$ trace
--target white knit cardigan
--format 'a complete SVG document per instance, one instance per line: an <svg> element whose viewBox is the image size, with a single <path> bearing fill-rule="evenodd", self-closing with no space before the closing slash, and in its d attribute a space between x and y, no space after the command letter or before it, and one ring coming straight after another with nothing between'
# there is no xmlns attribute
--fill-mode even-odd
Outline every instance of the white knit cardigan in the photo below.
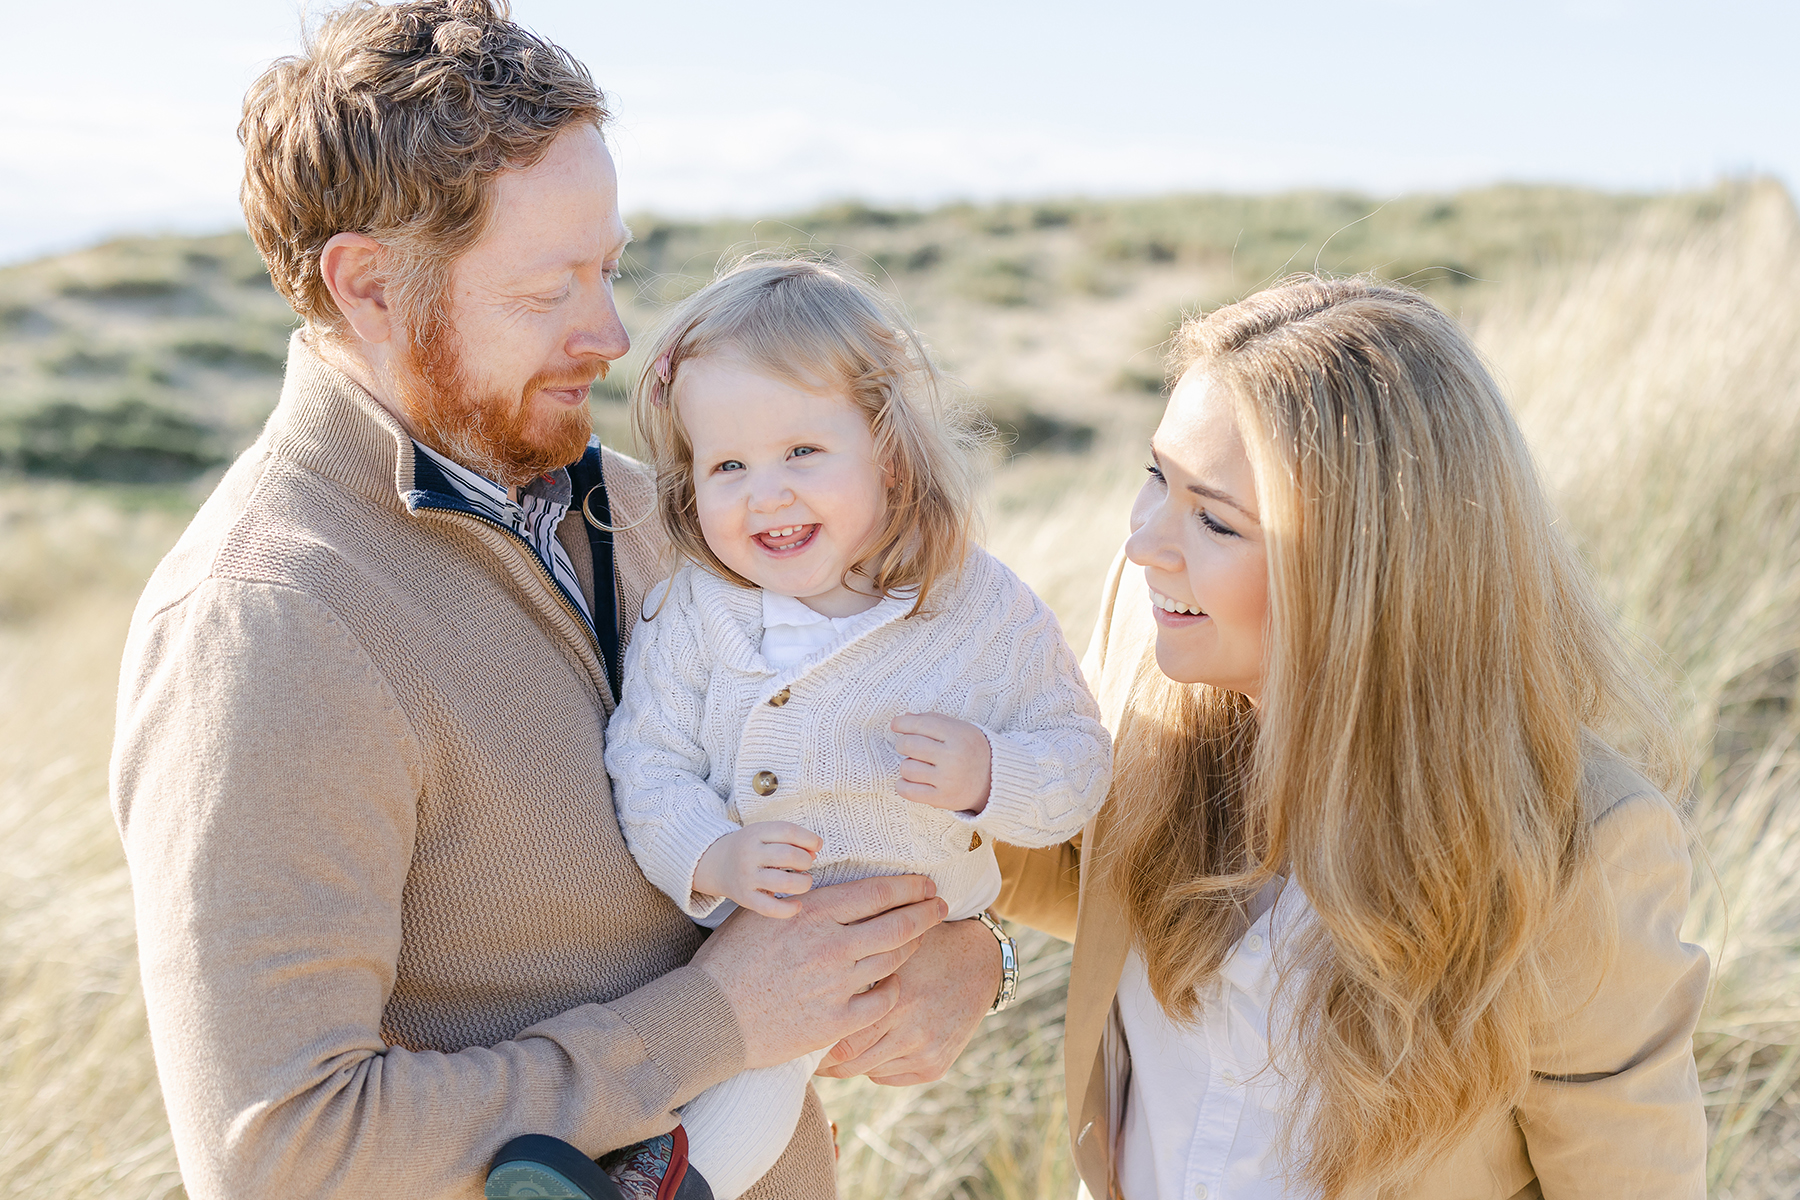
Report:
<svg viewBox="0 0 1800 1200"><path fill-rule="evenodd" d="M884 604L864 614L842 641L783 671L772 668L761 655L761 594L690 565L649 596L625 660L623 697L607 729L605 759L627 843L649 880L705 925L716 925L733 906L692 890L695 865L713 841L747 823L782 819L812 830L824 843L811 872L814 887L877 875L921 872L934 880L954 919L972 916L994 901L1000 885L992 841L1039 847L1068 839L1090 819L1103 801L1110 778L1110 740L1072 654L1049 608L1000 561L976 548L958 577L933 589L926 614L906 618L904 606ZM992 783L986 808L973 817L907 801L895 792L902 757L893 749L889 721L901 712L940 712L983 727L992 749Z"/></svg>

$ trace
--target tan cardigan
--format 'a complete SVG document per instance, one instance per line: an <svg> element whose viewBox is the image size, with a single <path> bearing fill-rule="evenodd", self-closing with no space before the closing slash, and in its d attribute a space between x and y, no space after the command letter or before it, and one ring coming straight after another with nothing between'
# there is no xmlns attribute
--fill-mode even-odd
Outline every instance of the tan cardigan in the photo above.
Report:
<svg viewBox="0 0 1800 1200"><path fill-rule="evenodd" d="M614 818L601 738L613 700L591 633L531 552L513 535L466 513L409 509L414 446L392 416L295 338L280 406L155 573L134 616L123 665L112 782L114 806L131 867L149 1026L184 1181L193 1200L366 1196L475 1199L493 1151L520 1132L553 1133L595 1154L672 1128L675 1108L742 1067L744 1047L734 1012L708 976L687 964L701 934L636 868ZM813 1097L792 1145L752 1197L834 1196L830 1139ZM636 613L660 552L649 521L617 545L623 611ZM604 459L615 518L633 520L653 503L645 469L609 452ZM559 531L592 602L592 561L578 512Z"/></svg>
<svg viewBox="0 0 1800 1200"><path fill-rule="evenodd" d="M1586 774L1598 853L1617 919L1615 951L1603 976L1596 931L1571 924L1555 933L1551 953L1562 1009L1533 1045L1533 1077L1522 1105L1492 1114L1471 1137L1449 1149L1398 1200L1570 1200L1574 1197L1703 1200L1706 1131L1691 1039L1706 992L1707 958L1702 949L1679 940L1691 873L1684 831L1671 806L1647 782L1616 760L1596 760ZM1101 1052L1131 936L1123 910L1112 896L1089 889L1081 867L1096 848L1091 824L1083 837L1045 850L999 849L1006 884L996 908L1002 914L1075 943L1065 1030L1065 1080L1072 1142L1079 1172L1095 1197L1114 1196L1112 1152L1118 1131L1108 1119L1108 1088L1120 1096L1129 1054L1116 1054L1110 1079ZM1153 649L1155 634L1142 574L1120 557L1111 572L1094 638L1084 664L1109 727L1118 730L1138 662Z"/></svg>

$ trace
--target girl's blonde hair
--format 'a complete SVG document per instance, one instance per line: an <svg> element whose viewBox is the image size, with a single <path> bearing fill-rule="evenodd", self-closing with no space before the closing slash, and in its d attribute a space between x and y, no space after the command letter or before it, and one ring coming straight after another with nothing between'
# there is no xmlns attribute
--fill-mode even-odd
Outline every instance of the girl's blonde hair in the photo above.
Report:
<svg viewBox="0 0 1800 1200"><path fill-rule="evenodd" d="M870 284L842 268L809 259L750 259L733 266L677 307L652 344L631 401L634 428L656 471L660 518L677 553L737 585L756 586L726 566L705 542L695 504L691 443L677 413L681 363L729 349L761 372L804 389L841 394L865 417L873 434L876 462L888 472L887 516L848 573L861 576L882 596L917 587L913 614L923 611L934 585L959 571L969 547L975 510L975 433L960 412L948 408L941 379L918 336Z"/></svg>
<svg viewBox="0 0 1800 1200"><path fill-rule="evenodd" d="M1160 1005L1183 1019L1247 926L1250 900L1279 872L1302 886L1316 916L1296 945L1290 1043L1299 1078L1287 1143L1297 1180L1328 1199L1395 1188L1485 1116L1517 1102L1530 1076L1530 1033L1549 1003L1536 949L1553 921L1597 897L1582 789L1584 759L1602 739L1628 752L1667 790L1678 773L1670 715L1619 638L1579 559L1561 537L1523 440L1492 377L1458 324L1418 293L1366 279L1297 278L1182 326L1171 365L1200 373L1230 398L1256 478L1270 577L1269 649L1259 710L1235 693L1169 682L1146 654L1118 743L1115 791L1101 817L1099 877L1122 898Z"/></svg>

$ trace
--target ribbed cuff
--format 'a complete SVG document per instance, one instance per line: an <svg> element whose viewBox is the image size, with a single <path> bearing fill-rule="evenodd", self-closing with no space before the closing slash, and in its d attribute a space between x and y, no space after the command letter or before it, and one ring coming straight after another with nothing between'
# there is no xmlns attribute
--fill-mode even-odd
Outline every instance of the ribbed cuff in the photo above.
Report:
<svg viewBox="0 0 1800 1200"><path fill-rule="evenodd" d="M985 730L991 750L991 778L988 802L981 812L972 818L957 814L985 836L1023 846L1034 846L1061 839L1046 828L1040 798L1047 785L1034 759L1012 740Z"/></svg>
<svg viewBox="0 0 1800 1200"><path fill-rule="evenodd" d="M710 916L725 898L699 894L693 890L694 875L699 861L709 847L721 837L739 830L740 826L698 804L692 804L673 814L650 839L639 839L633 847L648 878L676 902L689 917L697 921Z"/></svg>
<svg viewBox="0 0 1800 1200"><path fill-rule="evenodd" d="M604 1006L628 1025L643 1043L648 1058L671 1079L675 1107L683 1104L700 1092L743 1069L746 1048L736 1014L723 992L705 971L692 965L681 967Z"/></svg>

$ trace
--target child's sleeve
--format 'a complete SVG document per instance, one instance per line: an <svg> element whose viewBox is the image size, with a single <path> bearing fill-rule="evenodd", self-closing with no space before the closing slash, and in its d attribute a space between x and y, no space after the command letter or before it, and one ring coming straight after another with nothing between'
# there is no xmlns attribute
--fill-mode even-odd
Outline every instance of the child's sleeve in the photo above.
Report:
<svg viewBox="0 0 1800 1200"><path fill-rule="evenodd" d="M612 782L615 809L629 848L647 878L696 921L711 914L724 900L693 892L693 876L700 857L715 840L740 828L726 816L726 802L708 782L710 759L700 739L708 660L689 606L674 595L656 611L663 597L653 593L645 606L656 618L640 621L625 656L623 694L606 730L605 762Z"/></svg>
<svg viewBox="0 0 1800 1200"><path fill-rule="evenodd" d="M983 812L966 820L986 837L1025 847L1047 846L1067 840L1081 830L1104 803L1111 777L1111 738L1054 615L1023 583L1017 580L1019 616L999 642L1010 648L1006 670L1011 684L992 721L982 723L992 751L991 793Z"/></svg>

